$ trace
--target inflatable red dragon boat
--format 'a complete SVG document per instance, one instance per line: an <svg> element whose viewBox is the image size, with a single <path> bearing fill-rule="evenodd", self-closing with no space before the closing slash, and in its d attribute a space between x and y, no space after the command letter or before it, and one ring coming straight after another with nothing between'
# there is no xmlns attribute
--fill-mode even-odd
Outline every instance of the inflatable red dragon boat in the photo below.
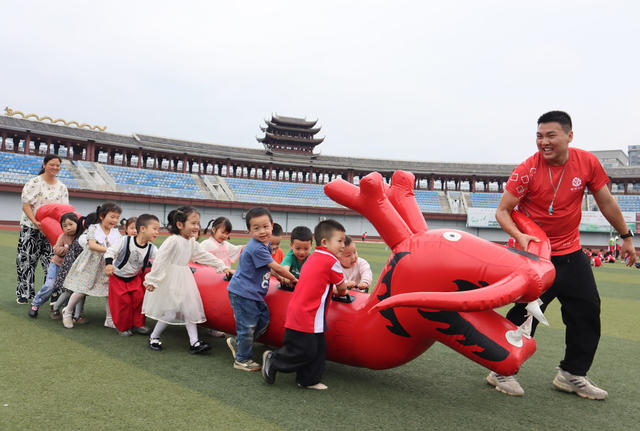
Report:
<svg viewBox="0 0 640 431"><path fill-rule="evenodd" d="M345 364L373 369L387 369L407 363L422 354L437 340L486 368L505 375L512 375L535 351L535 341L528 336L527 322L518 328L493 309L515 302L528 302L531 314L544 320L536 299L554 282L555 270L550 261L550 245L546 236L534 222L515 210L512 217L522 231L542 240L538 243L531 243L527 251L495 244L462 231L447 229L429 230L415 199L413 174L396 170L389 187L378 173L369 174L360 181L359 187L339 179L325 185L325 192L331 199L365 216L373 225L391 250L391 255L372 293L351 292L343 301L332 300L328 308L327 359ZM205 326L231 333L235 333L235 324L223 276L209 267L193 264L194 273L201 295L207 319ZM276 279L272 278L266 299L271 315L270 327L259 341L269 345L280 346L283 340L286 311L292 292L280 288ZM61 231L58 221L63 212L73 211L73 207L66 205L47 205L38 210L37 215L49 240L54 242Z"/></svg>

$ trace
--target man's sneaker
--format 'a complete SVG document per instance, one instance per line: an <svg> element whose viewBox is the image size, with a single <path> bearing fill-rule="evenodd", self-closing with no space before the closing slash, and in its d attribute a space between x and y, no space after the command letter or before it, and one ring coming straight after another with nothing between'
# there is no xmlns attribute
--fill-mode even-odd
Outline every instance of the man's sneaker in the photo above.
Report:
<svg viewBox="0 0 640 431"><path fill-rule="evenodd" d="M150 338L149 341L148 345L150 349L157 351L161 351L163 349L162 346L162 341L161 343L160 339L154 338Z"/></svg>
<svg viewBox="0 0 640 431"><path fill-rule="evenodd" d="M524 391L514 375L510 376L502 375L494 372L490 372L486 379L487 383L495 387L496 390L512 396L520 396L524 395Z"/></svg>
<svg viewBox="0 0 640 431"><path fill-rule="evenodd" d="M144 326L138 327L134 326L132 329L132 332L135 333L143 335L148 335L152 332L151 328Z"/></svg>
<svg viewBox="0 0 640 431"><path fill-rule="evenodd" d="M72 312L67 312L67 307L66 307L62 309L62 322L64 327L69 329L73 328L74 324L73 323Z"/></svg>
<svg viewBox="0 0 640 431"><path fill-rule="evenodd" d="M559 368L558 372L553 381L553 386L558 390L570 393L575 393L581 397L596 400L605 400L608 396L607 391L597 387L586 378L586 376L580 376L574 375Z"/></svg>
<svg viewBox="0 0 640 431"><path fill-rule="evenodd" d="M38 307L34 306L31 306L29 310L29 316L33 318L37 318L38 312Z"/></svg>
<svg viewBox="0 0 640 431"><path fill-rule="evenodd" d="M223 338L227 335L224 332L213 329L208 329L207 332L210 335L216 338Z"/></svg>
<svg viewBox="0 0 640 431"><path fill-rule="evenodd" d="M236 358L236 353L237 349L236 338L234 337L228 337L226 340L227 345L229 348L232 354L234 359Z"/></svg>
<svg viewBox="0 0 640 431"><path fill-rule="evenodd" d="M268 384L273 384L275 381L276 370L272 369L271 364L271 360L273 355L273 351L268 350L263 353L263 361L262 372L261 372L263 380Z"/></svg>
<svg viewBox="0 0 640 431"><path fill-rule="evenodd" d="M237 369L245 371L252 372L260 371L261 369L261 365L250 359L245 361L241 362L237 360L234 361L234 368Z"/></svg>
<svg viewBox="0 0 640 431"><path fill-rule="evenodd" d="M299 383L298 384L299 387L307 389L318 390L324 390L328 389L328 386L320 382L313 385L305 386L304 386Z"/></svg>
<svg viewBox="0 0 640 431"><path fill-rule="evenodd" d="M192 354L199 354L206 351L210 350L211 346L207 343L203 341L198 340L197 342L192 345L190 345L189 353Z"/></svg>

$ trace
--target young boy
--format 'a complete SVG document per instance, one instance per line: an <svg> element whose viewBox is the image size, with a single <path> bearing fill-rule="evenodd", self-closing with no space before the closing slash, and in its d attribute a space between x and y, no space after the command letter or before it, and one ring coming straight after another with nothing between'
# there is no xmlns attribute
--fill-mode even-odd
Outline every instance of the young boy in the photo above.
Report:
<svg viewBox="0 0 640 431"><path fill-rule="evenodd" d="M228 286L229 297L235 320L237 336L228 338L227 343L234 357L234 368L246 371L259 371L262 366L252 360L252 352L253 342L265 332L269 323L269 312L263 297L268 293L271 270L281 276L294 282L298 281L291 273L273 260L269 243L271 237L273 222L270 212L265 207L256 207L249 210L246 215L246 223L248 231L252 237L240 256L239 264Z"/></svg>
<svg viewBox="0 0 640 431"><path fill-rule="evenodd" d="M114 325L121 336L131 336L134 332L147 335L151 332L149 328L145 326L145 317L141 312L145 292L142 275L150 259L154 257L157 249L153 243L159 234L160 224L158 218L150 214L142 214L136 221L137 236L124 236L117 242L107 249L104 255L106 265L105 272L109 277L109 289L108 300Z"/></svg>
<svg viewBox="0 0 640 431"><path fill-rule="evenodd" d="M355 289L363 292L367 292L372 282L372 272L369 263L364 259L359 257L357 251L355 243L350 236L345 236L345 246L344 250L339 258L345 277L345 282L347 289Z"/></svg>
<svg viewBox="0 0 640 431"><path fill-rule="evenodd" d="M332 292L332 286L336 285L339 295L343 295L347 292L342 271L338 258L344 249L345 228L335 220L326 220L319 223L314 230L316 249L311 255L305 265L288 307L285 325L285 333L282 347L274 351L266 350L263 355L262 376L266 383L274 384L276 371L289 372L297 371L296 382L301 387L320 390L327 389L327 386L320 382L323 372L326 353L326 341L324 335L326 329L326 313Z"/></svg>
<svg viewBox="0 0 640 431"><path fill-rule="evenodd" d="M275 262L279 264L283 261L284 257L284 252L280 247L283 231L282 227L278 223L274 223L273 226L270 242L272 250L272 256Z"/></svg>
<svg viewBox="0 0 640 431"><path fill-rule="evenodd" d="M295 277L299 278L301 269L311 251L312 246L313 234L309 228L305 226L297 226L291 231L290 249L285 256L281 264L285 268L291 272ZM279 280L286 285L290 285L289 280Z"/></svg>

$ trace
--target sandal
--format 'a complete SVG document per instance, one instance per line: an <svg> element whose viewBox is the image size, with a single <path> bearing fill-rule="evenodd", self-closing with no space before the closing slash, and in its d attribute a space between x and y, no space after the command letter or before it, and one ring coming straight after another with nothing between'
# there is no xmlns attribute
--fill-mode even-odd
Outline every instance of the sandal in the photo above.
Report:
<svg viewBox="0 0 640 431"><path fill-rule="evenodd" d="M162 349L162 343L159 339L155 338L150 338L148 344L150 349L157 351L161 351Z"/></svg>

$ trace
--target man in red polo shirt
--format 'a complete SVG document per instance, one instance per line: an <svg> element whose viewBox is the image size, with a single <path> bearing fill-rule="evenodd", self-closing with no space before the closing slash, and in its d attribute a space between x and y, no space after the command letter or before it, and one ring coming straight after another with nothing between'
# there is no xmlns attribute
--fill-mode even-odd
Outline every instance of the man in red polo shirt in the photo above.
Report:
<svg viewBox="0 0 640 431"><path fill-rule="evenodd" d="M298 385L305 388L323 390L328 388L321 382L326 354L326 341L323 333L327 330L326 315L334 284L341 296L347 292L342 269L338 259L344 248L345 228L335 220L326 220L319 223L314 230L316 249L307 259L301 271L299 279L287 310L283 346L274 352L268 350L263 353L262 376L266 383L274 384L276 371L297 373L296 380Z"/></svg>
<svg viewBox="0 0 640 431"><path fill-rule="evenodd" d="M606 399L608 395L606 391L596 386L586 378L586 374L592 364L600 337L600 300L588 257L582 252L578 229L581 218L581 205L586 187L592 193L602 213L624 240L622 247L622 255L629 258L627 265L632 266L636 258L631 232L627 226L617 203L606 185L610 180L596 157L587 151L568 147L573 138L572 123L569 115L561 111L551 111L538 118L537 139L538 152L514 169L496 212L496 218L504 231L516 240L522 249L526 250L530 241L540 242L538 238L522 233L512 220L511 213L517 205L519 210L535 221L549 237L551 244L551 260L556 270L555 282L541 297L543 311L555 297L560 301L563 321L566 325L565 344L565 356L552 383L556 389L592 399ZM491 372L487 378L488 382L501 392L518 396L523 395L524 391L514 376L504 376ZM507 318L516 325L521 325L526 319L525 304L517 304L507 313ZM537 323L534 319L531 335L533 335Z"/></svg>

